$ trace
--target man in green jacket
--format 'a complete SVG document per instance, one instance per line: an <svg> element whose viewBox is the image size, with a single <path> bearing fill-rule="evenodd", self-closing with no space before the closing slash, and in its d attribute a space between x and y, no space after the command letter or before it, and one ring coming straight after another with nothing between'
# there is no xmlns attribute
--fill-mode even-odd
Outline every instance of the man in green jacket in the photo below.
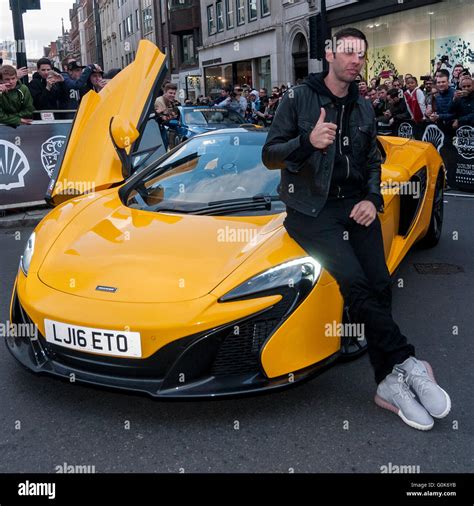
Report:
<svg viewBox="0 0 474 506"><path fill-rule="evenodd" d="M0 69L0 124L4 124L13 127L17 127L23 124L31 124L31 119L34 109L32 97L27 86L18 81L16 69L12 66L8 65L3 65Z"/></svg>

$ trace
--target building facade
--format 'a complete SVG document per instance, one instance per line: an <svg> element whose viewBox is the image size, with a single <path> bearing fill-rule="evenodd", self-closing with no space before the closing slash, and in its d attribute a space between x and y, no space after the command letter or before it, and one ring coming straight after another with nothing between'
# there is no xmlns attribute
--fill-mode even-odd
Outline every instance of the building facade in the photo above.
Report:
<svg viewBox="0 0 474 506"><path fill-rule="evenodd" d="M79 30L79 20L78 13L79 5L79 0L76 0L72 7L69 11L69 15L71 27L69 37L69 54L78 61L81 61L81 50Z"/></svg>
<svg viewBox="0 0 474 506"><path fill-rule="evenodd" d="M178 86L179 90L178 95L181 101L188 98L194 101L203 93L202 86L201 71L199 65L198 48L201 44L201 9L199 0L171 0L169 4L169 32L172 37L173 57L173 80Z"/></svg>
<svg viewBox="0 0 474 506"><path fill-rule="evenodd" d="M116 15L117 11L115 0L99 0L99 14L101 34L104 71L107 71L114 68L121 68L121 61L119 53L118 32L118 24Z"/></svg>
<svg viewBox="0 0 474 506"><path fill-rule="evenodd" d="M199 59L202 70L206 95L217 96L221 87L230 84L248 84L254 87L270 87L282 82L284 62L283 51L284 46L283 35L283 2L271 2L267 0L206 0L201 2L202 34L202 45L199 49Z"/></svg>
<svg viewBox="0 0 474 506"><path fill-rule="evenodd" d="M95 63L99 62L97 51L96 28L95 18L94 11L94 0L86 0L83 2L84 8L83 7L84 21L84 27L86 51L85 56L85 61L83 64Z"/></svg>
<svg viewBox="0 0 474 506"><path fill-rule="evenodd" d="M118 29L118 56L119 62L118 67L123 68L133 61L135 57L139 42L142 36L141 29L141 11L140 0L114 0L114 7L116 10Z"/></svg>
<svg viewBox="0 0 474 506"><path fill-rule="evenodd" d="M87 64L87 48L86 41L85 22L87 15L87 0L79 0L78 11L78 27L79 37L80 53L81 57L80 59L80 63Z"/></svg>

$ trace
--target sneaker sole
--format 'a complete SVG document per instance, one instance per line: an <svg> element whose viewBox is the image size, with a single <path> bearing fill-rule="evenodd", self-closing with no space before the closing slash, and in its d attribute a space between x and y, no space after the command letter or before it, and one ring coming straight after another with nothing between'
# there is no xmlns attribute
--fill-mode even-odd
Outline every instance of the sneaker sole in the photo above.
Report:
<svg viewBox="0 0 474 506"><path fill-rule="evenodd" d="M431 379L440 389L444 394L446 398L447 404L447 406L444 412L439 415L434 414L427 410L430 414L433 417L439 419L446 417L449 413L451 409L451 401L449 396L446 391L439 386L435 379L433 371L431 366L428 362L424 361L421 361L425 366L427 370L428 374L428 375Z"/></svg>
<svg viewBox="0 0 474 506"><path fill-rule="evenodd" d="M429 425L425 425L419 424L406 418L403 414L398 408L382 398L376 393L374 400L377 405L382 408L391 411L395 413L408 425L416 429L424 431L430 430L434 426L434 422Z"/></svg>

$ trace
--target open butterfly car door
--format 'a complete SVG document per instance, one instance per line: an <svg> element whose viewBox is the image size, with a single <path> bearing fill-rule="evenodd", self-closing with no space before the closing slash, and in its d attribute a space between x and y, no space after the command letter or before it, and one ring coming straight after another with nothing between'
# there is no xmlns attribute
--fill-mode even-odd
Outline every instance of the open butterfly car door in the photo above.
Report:
<svg viewBox="0 0 474 506"><path fill-rule="evenodd" d="M154 160L165 153L158 125L154 118L153 102L166 74L165 56L153 43L141 39L134 62L120 72L98 93L92 90L84 96L74 120L70 134L64 151L54 170L45 198L50 205L55 206L70 198L93 191L99 191L120 183L127 178L140 162Z"/></svg>

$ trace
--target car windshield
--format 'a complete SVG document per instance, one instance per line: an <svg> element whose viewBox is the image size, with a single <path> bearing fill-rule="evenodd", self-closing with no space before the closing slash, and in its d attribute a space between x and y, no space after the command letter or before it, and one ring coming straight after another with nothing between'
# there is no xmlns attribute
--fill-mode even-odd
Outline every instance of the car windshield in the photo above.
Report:
<svg viewBox="0 0 474 506"><path fill-rule="evenodd" d="M263 164L261 158L262 149L266 136L266 132L238 132L232 131L227 134L221 133L194 137L183 144L173 153L151 170L144 169L141 177L133 183L126 199L128 207L157 211L163 210L179 212L191 212L205 208L230 203L259 201L263 195L273 201L278 201L277 188L280 178L280 171L267 169ZM282 204L272 206L272 213L278 206L278 213L285 209L279 209Z"/></svg>
<svg viewBox="0 0 474 506"><path fill-rule="evenodd" d="M219 108L212 107L208 108L183 109L184 117L184 121L186 125L206 126L210 124L217 125L236 125L244 123L244 118L234 111L229 110L225 108Z"/></svg>

